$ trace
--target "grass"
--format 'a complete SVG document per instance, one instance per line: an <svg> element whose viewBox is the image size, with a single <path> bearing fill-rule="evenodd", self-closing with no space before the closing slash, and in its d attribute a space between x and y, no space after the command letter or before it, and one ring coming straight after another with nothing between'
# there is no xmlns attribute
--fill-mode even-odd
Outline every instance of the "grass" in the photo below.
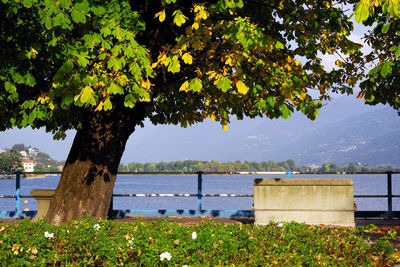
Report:
<svg viewBox="0 0 400 267"><path fill-rule="evenodd" d="M323 265L338 266L391 266L397 259L398 251L391 246L389 240L395 236L393 232L373 242L363 235L372 227L361 227L355 229L306 225L293 222L280 224L272 223L266 226L260 226L240 224L225 225L216 223L211 220L197 225L186 226L171 222L167 219L158 221L146 222L139 220L127 223L89 218L71 222L58 227L53 226L44 221L33 223L26 219L7 225L0 223L0 265L23 266L27 265L36 266L57 265L66 266L88 265L95 266L115 266L119 265L142 266L263 266L273 265L288 266L318 266Z"/></svg>

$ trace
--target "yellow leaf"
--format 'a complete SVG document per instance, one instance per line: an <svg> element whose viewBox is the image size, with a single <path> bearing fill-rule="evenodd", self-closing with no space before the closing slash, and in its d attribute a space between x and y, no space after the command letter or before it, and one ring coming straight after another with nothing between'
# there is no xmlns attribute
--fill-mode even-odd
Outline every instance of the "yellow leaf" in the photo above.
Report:
<svg viewBox="0 0 400 267"><path fill-rule="evenodd" d="M194 22L192 26L192 30L193 29L197 30L199 27L199 23L195 22Z"/></svg>
<svg viewBox="0 0 400 267"><path fill-rule="evenodd" d="M225 62L226 65L232 66L232 59L230 58L228 58Z"/></svg>
<svg viewBox="0 0 400 267"><path fill-rule="evenodd" d="M214 71L209 71L205 74L207 74L210 80L214 78L215 76L216 78L217 73Z"/></svg>
<svg viewBox="0 0 400 267"><path fill-rule="evenodd" d="M227 125L224 125L223 128L224 131L227 131L228 129Z"/></svg>
<svg viewBox="0 0 400 267"><path fill-rule="evenodd" d="M204 20L207 19L207 18L209 14L207 11L203 10L201 10L196 17L200 17L199 18Z"/></svg>
<svg viewBox="0 0 400 267"><path fill-rule="evenodd" d="M215 115L213 114L210 115L210 120L215 121L216 119Z"/></svg>
<svg viewBox="0 0 400 267"><path fill-rule="evenodd" d="M294 60L296 66L301 66L302 64L300 61L296 60Z"/></svg>
<svg viewBox="0 0 400 267"><path fill-rule="evenodd" d="M141 87L147 90L148 90L155 84L151 84L151 83L148 79L146 80L142 80L141 83Z"/></svg>
<svg viewBox="0 0 400 267"><path fill-rule="evenodd" d="M187 17L180 11L182 10L177 10L173 12L174 19L173 17L173 22L179 27L186 22Z"/></svg>
<svg viewBox="0 0 400 267"><path fill-rule="evenodd" d="M182 57L183 61L187 64L191 65L193 63L193 59L191 55L189 53L185 53Z"/></svg>
<svg viewBox="0 0 400 267"><path fill-rule="evenodd" d="M101 111L103 107L103 102L102 100L96 108L95 111Z"/></svg>
<svg viewBox="0 0 400 267"><path fill-rule="evenodd" d="M158 12L155 16L156 19L158 16L159 21L162 22L164 21L166 17L165 10L164 8L162 11Z"/></svg>
<svg viewBox="0 0 400 267"><path fill-rule="evenodd" d="M49 104L49 108L52 110L54 110L54 105L51 101Z"/></svg>
<svg viewBox="0 0 400 267"><path fill-rule="evenodd" d="M249 92L249 87L246 86L242 81L238 81L236 84L236 86L238 90L239 93L244 95L247 94L248 90Z"/></svg>
<svg viewBox="0 0 400 267"><path fill-rule="evenodd" d="M200 5L196 5L198 4L194 5L194 12L197 13L202 10L204 10L204 6Z"/></svg>
<svg viewBox="0 0 400 267"><path fill-rule="evenodd" d="M181 86L179 89L179 91L183 91L188 92L189 84L188 80L187 82L186 80Z"/></svg>

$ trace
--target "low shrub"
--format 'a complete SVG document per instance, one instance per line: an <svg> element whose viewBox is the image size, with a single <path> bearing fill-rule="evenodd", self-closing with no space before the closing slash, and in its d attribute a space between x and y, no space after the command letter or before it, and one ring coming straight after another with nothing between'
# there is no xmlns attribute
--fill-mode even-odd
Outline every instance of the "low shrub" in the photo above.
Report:
<svg viewBox="0 0 400 267"><path fill-rule="evenodd" d="M0 223L0 266L30 265L35 266L52 265L73 266L80 265L103 266L128 265L135 266L197 266L201 265L212 266L256 266L277 265L294 266L299 265L386 266L395 263L392 255L395 250L390 244L387 236L373 242L360 236L361 230L334 227L314 226L296 223L274 223L264 226L257 226L250 224L234 224L230 225L218 224L212 221L190 226L185 226L165 220L146 222L139 220L127 223L89 218L83 220L73 221L58 227L50 225L45 221L33 223L26 219L7 225Z"/></svg>

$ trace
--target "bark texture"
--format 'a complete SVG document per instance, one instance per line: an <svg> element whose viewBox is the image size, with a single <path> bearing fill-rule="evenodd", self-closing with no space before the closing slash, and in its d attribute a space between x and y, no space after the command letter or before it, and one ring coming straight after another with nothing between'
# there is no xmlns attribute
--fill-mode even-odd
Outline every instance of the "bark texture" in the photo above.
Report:
<svg viewBox="0 0 400 267"><path fill-rule="evenodd" d="M113 192L113 189L120 160L125 149L126 142L135 129L135 126L143 120L145 115L145 110L144 106L139 105L133 109L118 109L107 112L89 112L81 129L77 131L74 141L63 170L60 181L55 192L55 196L50 205L46 218L51 224L58 225L64 222L76 219L80 219L90 216L97 218L106 218Z"/></svg>

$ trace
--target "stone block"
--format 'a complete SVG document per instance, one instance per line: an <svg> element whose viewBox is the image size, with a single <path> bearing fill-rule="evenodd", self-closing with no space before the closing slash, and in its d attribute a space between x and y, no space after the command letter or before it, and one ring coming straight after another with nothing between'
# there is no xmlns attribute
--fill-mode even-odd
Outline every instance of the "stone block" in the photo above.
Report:
<svg viewBox="0 0 400 267"><path fill-rule="evenodd" d="M30 192L30 196L34 197L37 202L38 206L38 208L36 216L30 221L35 222L36 222L45 217L49 208L50 204L55 192L55 190L45 189L35 189Z"/></svg>
<svg viewBox="0 0 400 267"><path fill-rule="evenodd" d="M288 222L293 221L309 224L322 224L355 227L354 210L353 181L350 179L313 179L304 178L300 179L254 179L254 198L255 224L264 225L272 221L276 222L280 222L284 221Z"/></svg>

